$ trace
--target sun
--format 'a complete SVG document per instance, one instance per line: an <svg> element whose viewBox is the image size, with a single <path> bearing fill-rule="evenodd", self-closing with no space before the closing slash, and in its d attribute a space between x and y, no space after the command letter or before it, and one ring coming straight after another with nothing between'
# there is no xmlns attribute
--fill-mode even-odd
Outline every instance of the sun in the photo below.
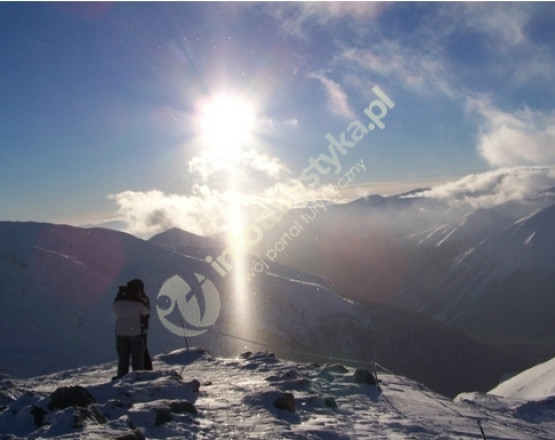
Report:
<svg viewBox="0 0 555 440"><path fill-rule="evenodd" d="M209 147L222 151L235 151L244 147L253 137L256 119L256 114L254 105L245 98L231 93L218 93L200 102L197 115L197 127L202 141Z"/></svg>

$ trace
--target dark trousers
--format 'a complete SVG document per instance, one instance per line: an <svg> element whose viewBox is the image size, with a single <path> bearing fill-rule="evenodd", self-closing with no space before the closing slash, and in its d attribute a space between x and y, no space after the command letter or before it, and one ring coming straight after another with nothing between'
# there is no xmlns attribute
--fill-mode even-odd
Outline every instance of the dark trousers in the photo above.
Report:
<svg viewBox="0 0 555 440"><path fill-rule="evenodd" d="M118 377L122 377L129 372L130 360L130 356L133 371L144 369L144 363L145 343L143 335L133 336L126 336L116 335L116 347L119 359L118 364Z"/></svg>
<svg viewBox="0 0 555 440"><path fill-rule="evenodd" d="M147 370L153 370L152 360L150 354L148 350L147 341L147 335L145 332L144 337L145 346L144 359L144 369Z"/></svg>

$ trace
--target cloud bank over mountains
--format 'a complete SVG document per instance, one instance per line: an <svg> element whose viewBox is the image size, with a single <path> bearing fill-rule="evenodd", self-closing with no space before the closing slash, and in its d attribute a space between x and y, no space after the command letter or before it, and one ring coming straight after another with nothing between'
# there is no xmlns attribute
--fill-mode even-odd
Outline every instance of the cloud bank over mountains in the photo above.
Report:
<svg viewBox="0 0 555 440"><path fill-rule="evenodd" d="M425 191L414 194L408 197L425 197L432 198L452 204L453 206L466 207L470 209L491 208L507 202L535 202L543 198L546 192L552 192L555 188L555 167L541 167L525 167L503 168L479 174L470 175L458 180L437 186Z"/></svg>
<svg viewBox="0 0 555 440"><path fill-rule="evenodd" d="M175 227L201 235L211 235L233 228L232 213L241 212L245 223L254 223L261 217L267 216L278 210L286 210L301 206L313 200L328 200L337 198L337 192L329 185L310 189L298 179L290 178L284 182L270 179L265 186L257 185L246 187L241 192L230 187L214 188L205 184L196 184L189 195L169 194L156 190L144 192L136 191L127 191L109 196L117 203L120 217L127 226L126 232L142 237L148 237L165 230ZM555 167L545 166L533 166L529 167L505 167L483 173L474 174L412 194L405 197L424 197L439 200L457 208L468 210L493 207L508 202L526 203L539 201L545 193L555 190Z"/></svg>
<svg viewBox="0 0 555 440"><path fill-rule="evenodd" d="M189 161L189 169L192 179L200 182L193 185L189 194L167 194L160 190L142 191L126 191L107 196L117 204L119 217L127 226L126 231L140 237L148 237L173 227L177 227L201 235L211 235L234 227L233 216L239 212L244 220L252 223L279 210L286 210L301 206L311 201L333 198L337 193L331 185L324 185L309 187L293 176L292 172L285 163L277 158L258 153L253 150L238 150L238 154L232 158L221 158L214 152L204 151Z"/></svg>

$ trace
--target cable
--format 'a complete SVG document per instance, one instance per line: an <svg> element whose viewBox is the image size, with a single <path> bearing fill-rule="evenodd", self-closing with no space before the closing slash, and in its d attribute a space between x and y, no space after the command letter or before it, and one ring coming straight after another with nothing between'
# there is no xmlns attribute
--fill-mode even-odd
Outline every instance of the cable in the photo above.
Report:
<svg viewBox="0 0 555 440"><path fill-rule="evenodd" d="M374 361L345 358L343 358L310 352L288 348L279 348L267 343L260 342L252 340L216 330L213 327L208 330L216 334L245 342L267 347L276 350L282 350L294 353L310 356L333 360L350 363L368 364L372 364ZM376 363L382 370L390 374L395 374L382 366Z"/></svg>

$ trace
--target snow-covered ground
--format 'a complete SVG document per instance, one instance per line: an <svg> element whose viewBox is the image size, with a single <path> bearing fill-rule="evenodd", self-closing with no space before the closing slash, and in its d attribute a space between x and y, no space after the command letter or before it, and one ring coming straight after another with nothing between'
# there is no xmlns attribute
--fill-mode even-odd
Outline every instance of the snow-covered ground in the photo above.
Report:
<svg viewBox="0 0 555 440"><path fill-rule="evenodd" d="M555 397L555 357L551 360L538 365L525 371L520 374L505 381L491 391L490 394L511 398L531 400L541 400Z"/></svg>
<svg viewBox="0 0 555 440"><path fill-rule="evenodd" d="M154 371L132 373L118 380L112 380L115 370L115 362L86 367L29 379L2 378L0 395L0 440L52 438L67 439L261 439L521 439L547 440L555 438L555 407L553 397L536 402L476 393L463 394L451 401L408 379L379 370L380 389L374 385L354 382L355 370L338 364L330 365L301 364L278 359L269 353L245 353L235 358L215 358L202 350L195 349L189 351L181 350L159 355L155 358ZM64 406L53 393L57 388L79 386L89 391L81 394L95 400L84 408L68 407L64 409L55 406ZM543 375L544 385L553 384L553 373ZM280 409L275 406L278 401L284 402L287 409Z"/></svg>

